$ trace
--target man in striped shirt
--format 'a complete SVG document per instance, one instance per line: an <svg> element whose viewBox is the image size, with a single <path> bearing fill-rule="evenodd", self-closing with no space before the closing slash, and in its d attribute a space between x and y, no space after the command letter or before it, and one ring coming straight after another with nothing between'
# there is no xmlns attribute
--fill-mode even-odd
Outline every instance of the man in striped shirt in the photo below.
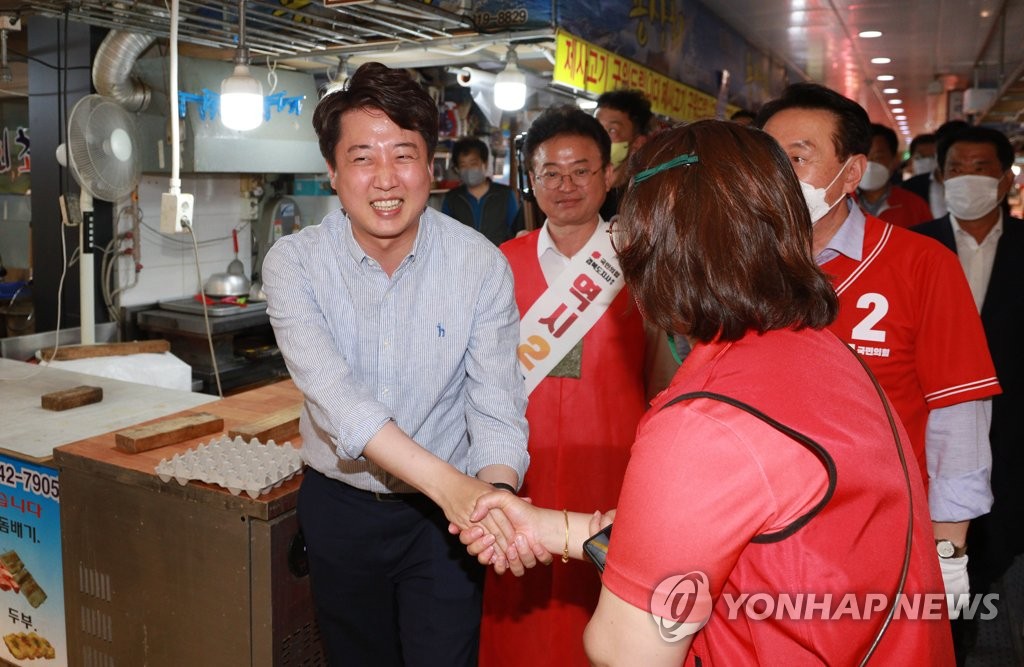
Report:
<svg viewBox="0 0 1024 667"><path fill-rule="evenodd" d="M313 119L331 182L342 205L319 224L278 240L265 258L263 276L270 319L291 376L305 397L300 423L305 470L297 509L306 544L319 629L331 665L477 665L483 570L448 532L449 521L465 529L477 497L498 487L515 492L528 465L525 389L516 354L519 326L510 268L503 255L480 233L427 207L437 135L438 112L430 95L404 71L369 62L355 72L345 89L328 93L318 104ZM492 514L481 522L494 535L504 535Z"/></svg>

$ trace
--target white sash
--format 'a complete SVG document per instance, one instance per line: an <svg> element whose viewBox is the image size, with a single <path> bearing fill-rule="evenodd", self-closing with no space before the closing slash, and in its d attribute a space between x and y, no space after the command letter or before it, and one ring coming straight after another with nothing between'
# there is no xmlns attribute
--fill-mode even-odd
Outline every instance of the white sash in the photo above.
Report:
<svg viewBox="0 0 1024 667"><path fill-rule="evenodd" d="M520 326L520 342L518 356L528 395L572 349L601 317L624 285L621 270L608 233L600 225L587 243L522 318Z"/></svg>

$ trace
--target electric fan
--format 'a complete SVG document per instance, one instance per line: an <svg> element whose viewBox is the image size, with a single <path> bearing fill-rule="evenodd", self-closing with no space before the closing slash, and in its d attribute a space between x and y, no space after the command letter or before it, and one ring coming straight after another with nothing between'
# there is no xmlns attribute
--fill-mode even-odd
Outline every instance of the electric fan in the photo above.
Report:
<svg viewBox="0 0 1024 667"><path fill-rule="evenodd" d="M81 98L72 109L68 122L67 143L58 147L58 160L70 169L75 180L81 188L81 201L82 221L79 227L79 243L81 336L83 345L95 343L95 314L94 295L95 285L93 248L94 242L93 199L115 202L131 193L138 183L141 172L140 160L134 159L139 146L134 119L131 114L115 102L101 95L92 94Z"/></svg>

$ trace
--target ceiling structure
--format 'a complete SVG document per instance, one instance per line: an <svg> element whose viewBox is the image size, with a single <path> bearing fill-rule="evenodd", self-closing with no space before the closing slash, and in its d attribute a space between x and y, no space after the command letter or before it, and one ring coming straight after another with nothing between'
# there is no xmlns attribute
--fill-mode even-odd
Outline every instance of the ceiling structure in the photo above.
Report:
<svg viewBox="0 0 1024 667"><path fill-rule="evenodd" d="M955 111L960 94L953 92L977 86L999 92L985 105L985 94L970 94L969 101L979 108L974 120L1003 124L1010 135L1018 132L1017 118L1024 110L1024 85L1013 85L1024 73L1024 43L1018 37L1024 33L1024 4L1019 0L705 0L705 4L757 46L778 55L807 76L863 104L874 121L899 129L905 115L906 130L897 130L906 138L932 131L948 118L950 102ZM865 31L879 31L881 36L866 38L859 35ZM889 62L872 62L885 57ZM889 74L893 80L879 80Z"/></svg>
<svg viewBox="0 0 1024 667"><path fill-rule="evenodd" d="M864 105L874 121L897 128L905 138L934 130L964 98L958 91L973 88L990 89L994 94L968 94L977 121L1000 124L1011 136L1019 133L1024 106L1024 42L1015 37L1024 33L1024 0L703 0L704 4L744 35L750 42L812 79L835 89ZM266 56L295 68L323 68L332 76L372 58L400 67L471 66L493 71L501 69L508 42L518 42L520 63L542 83L550 76L554 42L550 31L488 33L477 28L467 14L448 13L419 0L369 0L357 3L294 2L284 9L280 0L249 0L246 4L246 38L256 64ZM117 28L167 37L171 21L165 0L110 1L106 0L37 0L30 4L0 1L0 12L13 12L22 19L38 14L105 27ZM238 3L180 1L179 40L193 55L230 59L237 43ZM23 30L9 33L10 64L15 80L0 83L0 96L26 94ZM859 37L866 30L880 31L880 37ZM877 58L889 58L887 63L872 62ZM891 82L878 79L891 74Z"/></svg>

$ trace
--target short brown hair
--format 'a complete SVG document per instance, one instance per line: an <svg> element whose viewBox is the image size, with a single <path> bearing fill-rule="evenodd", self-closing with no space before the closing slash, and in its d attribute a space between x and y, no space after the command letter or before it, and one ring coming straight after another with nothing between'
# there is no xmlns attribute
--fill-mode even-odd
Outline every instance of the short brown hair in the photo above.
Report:
<svg viewBox="0 0 1024 667"><path fill-rule="evenodd" d="M617 220L619 259L626 282L647 318L662 329L690 336L702 342L738 340L751 330L761 333L775 329L811 327L821 329L833 321L838 311L838 302L830 282L811 257L812 227L805 201L788 158L768 134L727 121L706 120L665 131L638 151L630 167L638 171L654 167L683 154L696 154L698 163L669 168L628 188Z"/></svg>
<svg viewBox="0 0 1024 667"><path fill-rule="evenodd" d="M428 161L432 160L438 140L439 113L436 104L427 91L404 70L390 68L378 62L368 62L359 67L346 83L343 89L327 92L318 103L313 115L313 125L317 135L321 152L328 164L335 168L334 151L340 138L341 130L340 119L345 112L358 109L376 109L383 112L402 129L418 132L423 137L426 144Z"/></svg>

